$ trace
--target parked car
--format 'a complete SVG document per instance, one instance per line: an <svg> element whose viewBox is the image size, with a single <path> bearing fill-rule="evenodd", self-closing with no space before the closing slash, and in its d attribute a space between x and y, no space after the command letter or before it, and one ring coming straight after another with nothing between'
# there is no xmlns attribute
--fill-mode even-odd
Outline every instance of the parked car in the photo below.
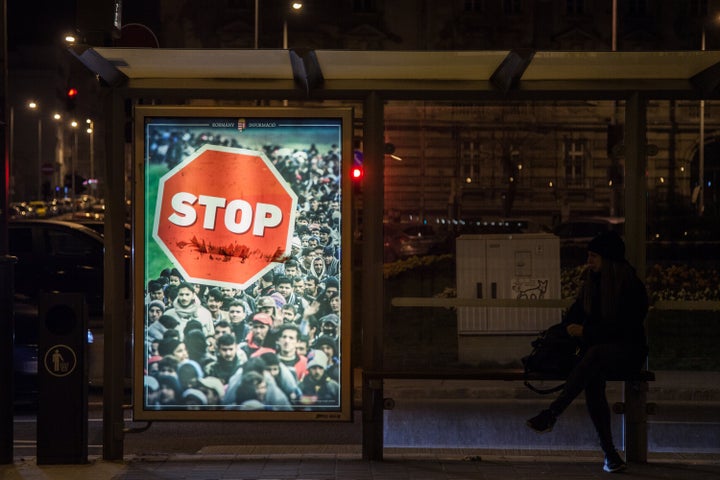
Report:
<svg viewBox="0 0 720 480"><path fill-rule="evenodd" d="M720 225L711 217L683 216L685 217L655 218L649 219L646 229L646 255L648 260L655 262L670 262L703 263L707 266L710 261L717 263L720 259ZM553 231L560 238L561 258L565 265L581 263L585 261L587 243L596 235L607 230L614 230L624 237L625 229L625 221L623 217L583 217L559 224Z"/></svg>
<svg viewBox="0 0 720 480"><path fill-rule="evenodd" d="M33 219L11 221L8 225L9 254L18 258L14 266L15 346L14 351L17 398L32 398L36 382L37 368L38 303L41 292L57 292L64 293L81 292L85 294L88 316L88 339L91 343L89 350L89 377L91 384L102 384L104 243L102 235L83 225L66 221ZM130 266L130 250L126 249L125 275L127 292L129 292Z"/></svg>
<svg viewBox="0 0 720 480"><path fill-rule="evenodd" d="M49 216L49 211L47 202L40 200L35 200L28 203L29 207L34 210L35 214L38 218L44 218Z"/></svg>
<svg viewBox="0 0 720 480"><path fill-rule="evenodd" d="M11 220L19 219L24 218L26 217L26 213L23 209L11 204L11 205L8 206L8 218Z"/></svg>
<svg viewBox="0 0 720 480"><path fill-rule="evenodd" d="M561 239L561 243L580 243L585 244L600 233L611 230L615 231L622 236L624 233L624 223L625 221L623 217L579 217L559 224L553 229L553 233Z"/></svg>
<svg viewBox="0 0 720 480"><path fill-rule="evenodd" d="M532 219L516 217L511 218L503 218L499 221L517 228L522 233L551 233L551 228L544 224Z"/></svg>
<svg viewBox="0 0 720 480"><path fill-rule="evenodd" d="M601 217L578 217L559 224L553 228L552 232L559 237L560 241L561 263L567 266L575 266L584 263L587 257L587 245L592 238L605 231L614 231L623 237L624 233L624 217Z"/></svg>
<svg viewBox="0 0 720 480"><path fill-rule="evenodd" d="M15 218L34 218L36 215L33 209L29 206L27 202L12 202L9 206L11 210L11 215L14 214Z"/></svg>
<svg viewBox="0 0 720 480"><path fill-rule="evenodd" d="M36 301L40 292L85 292L89 313L96 316L102 314L103 300L103 262L104 248L102 236L93 230L76 223L37 219L39 220L15 221L9 223L8 231L9 253L19 258L15 268L15 295L23 300Z"/></svg>
<svg viewBox="0 0 720 480"><path fill-rule="evenodd" d="M389 262L414 256L421 256L442 253L447 250L446 245L447 244L445 236L439 234L431 225L423 224L384 224L384 253L385 261Z"/></svg>
<svg viewBox="0 0 720 480"><path fill-rule="evenodd" d="M707 267L720 265L720 224L713 216L695 216L690 215L661 218L654 218L649 221L647 233L647 254L648 258L658 262L680 262L701 265Z"/></svg>
<svg viewBox="0 0 720 480"><path fill-rule="evenodd" d="M72 212L72 200L66 197L64 198L59 198L51 200L51 204L55 206L59 214L63 213Z"/></svg>
<svg viewBox="0 0 720 480"><path fill-rule="evenodd" d="M453 226L455 236L468 235L485 235L529 233L525 231L528 227L528 223L514 220L498 219L465 219Z"/></svg>
<svg viewBox="0 0 720 480"><path fill-rule="evenodd" d="M98 219L91 215L87 215L82 212L78 212L74 213L70 213L62 215L58 218L60 219L69 221L83 225L94 230L99 234L104 236L104 227L105 229L104 214L102 218ZM132 244L132 232L130 223L124 224L125 234L125 243L129 248Z"/></svg>

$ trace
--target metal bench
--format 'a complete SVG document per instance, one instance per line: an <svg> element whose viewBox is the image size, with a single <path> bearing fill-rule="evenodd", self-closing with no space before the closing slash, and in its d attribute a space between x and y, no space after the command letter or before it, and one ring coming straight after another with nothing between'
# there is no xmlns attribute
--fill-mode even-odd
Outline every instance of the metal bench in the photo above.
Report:
<svg viewBox="0 0 720 480"><path fill-rule="evenodd" d="M417 380L519 381L532 380L559 381L564 379L544 374L534 374L526 375L522 369L455 369L429 370L383 370L363 371L363 435L362 444L363 458L370 460L383 460L383 437L384 421L383 410L394 408L394 400L384 397L384 379ZM654 372L642 371L628 378L610 378L609 381L625 381L624 400L613 405L613 412L624 415L625 449L626 459L632 462L647 463L647 422L649 410L654 406L647 403L648 383L655 380Z"/></svg>

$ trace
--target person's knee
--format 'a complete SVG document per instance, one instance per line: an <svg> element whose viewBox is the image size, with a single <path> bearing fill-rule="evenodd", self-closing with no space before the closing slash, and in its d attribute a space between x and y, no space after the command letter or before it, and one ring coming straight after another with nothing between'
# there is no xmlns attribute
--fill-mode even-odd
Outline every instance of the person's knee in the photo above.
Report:
<svg viewBox="0 0 720 480"><path fill-rule="evenodd" d="M602 358L609 358L613 357L618 354L617 349L614 345L610 344L602 344L600 345L595 345L588 348L585 355L587 357L599 359Z"/></svg>

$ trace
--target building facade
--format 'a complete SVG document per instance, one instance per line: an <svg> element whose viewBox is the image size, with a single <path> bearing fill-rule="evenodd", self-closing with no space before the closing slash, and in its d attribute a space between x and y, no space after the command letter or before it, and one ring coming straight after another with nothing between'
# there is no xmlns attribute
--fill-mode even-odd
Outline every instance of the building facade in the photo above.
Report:
<svg viewBox="0 0 720 480"><path fill-rule="evenodd" d="M160 48L281 48L285 42L289 48L384 50L570 50L595 51L691 50L720 48L720 26L710 21L720 9L720 2L713 0L674 1L632 0L454 0L439 3L427 0L309 0L299 12L291 11L286 0L217 0L211 3L192 0L158 0L124 5L123 24L140 24L154 35ZM534 216L549 224L573 215L622 215L623 181L622 131L624 106L615 102L588 99L583 102L505 102L496 104L412 102L390 102L386 107L386 137L394 152L386 163L386 209L389 216L468 218ZM719 161L717 106L709 101L702 109L698 102L651 102L648 112L648 139L653 154L649 162L648 181L652 207L667 212L696 212L701 143L705 144L703 164L706 191L703 199L707 209L717 211L715 187ZM65 129L55 142L46 126L41 143L44 161L56 165L55 177L41 178L51 191L62 184L74 159L81 177L89 178L91 160L96 165L95 176L103 183L104 150L99 140L91 153L89 135ZM15 200L36 196L35 126L31 122L17 126L13 165ZM58 74L23 64L11 72L11 97L26 97L27 76L39 71L51 101L73 76L72 59L58 58ZM76 115L81 120L99 115L102 105L81 99ZM85 98L94 98L100 88L84 85ZM121 47L137 39L129 34L113 42ZM103 122L99 118L94 127L96 138L102 138ZM48 56L21 56L23 62Z"/></svg>
<svg viewBox="0 0 720 480"><path fill-rule="evenodd" d="M623 176L622 133L624 106L616 102L588 100L584 102L473 104L436 104L429 102L392 102L386 106L386 138L394 148L394 156L387 156L385 204L388 216L402 218L499 218L529 215L549 224L574 215L623 215ZM230 48L278 48L284 40L290 48L386 50L496 50L513 49L601 51L694 50L720 44L720 27L709 21L720 8L720 1L551 0L455 0L447 2L420 0L321 0L306 2L301 12L290 12L285 1L259 2L258 23L253 25L255 1L228 0L222 9L208 9L188 0L178 9L175 2L160 2L160 38L167 46ZM648 112L648 141L650 145L648 180L651 207L662 213L685 213L697 210L701 107L697 102L651 102ZM708 102L704 109L705 179L705 208L716 210L715 178L719 167L715 138L718 131L716 107Z"/></svg>

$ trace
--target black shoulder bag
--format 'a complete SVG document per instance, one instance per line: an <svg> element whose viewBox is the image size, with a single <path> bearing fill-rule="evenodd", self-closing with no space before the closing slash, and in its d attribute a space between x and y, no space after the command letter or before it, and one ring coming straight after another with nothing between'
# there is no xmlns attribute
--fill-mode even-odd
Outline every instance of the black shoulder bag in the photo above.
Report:
<svg viewBox="0 0 720 480"><path fill-rule="evenodd" d="M581 355L581 345L578 339L569 335L564 324L555 324L539 334L538 338L531 342L532 350L528 356L522 358L525 377L524 385L538 394L551 394L564 388L565 382L553 387L545 388L540 388L531 384L531 373L545 374L551 377L566 378L577 363Z"/></svg>

